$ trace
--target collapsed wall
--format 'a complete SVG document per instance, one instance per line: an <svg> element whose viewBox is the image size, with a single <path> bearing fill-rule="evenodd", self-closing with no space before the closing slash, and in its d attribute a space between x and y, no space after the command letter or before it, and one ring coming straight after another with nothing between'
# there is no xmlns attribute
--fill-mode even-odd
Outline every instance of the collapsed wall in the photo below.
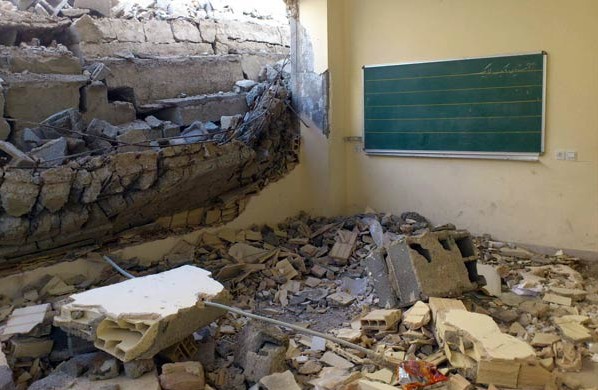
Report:
<svg viewBox="0 0 598 390"><path fill-rule="evenodd" d="M10 259L64 250L74 246L112 241L123 231L143 226L145 231L212 225L231 221L243 211L248 197L293 168L298 159L298 132L289 107L289 75L283 61L271 66L288 54L288 33L284 26L235 20L143 19L95 18L87 14L70 19L39 16L9 9L0 15L0 30L6 32L0 54L0 258Z"/></svg>

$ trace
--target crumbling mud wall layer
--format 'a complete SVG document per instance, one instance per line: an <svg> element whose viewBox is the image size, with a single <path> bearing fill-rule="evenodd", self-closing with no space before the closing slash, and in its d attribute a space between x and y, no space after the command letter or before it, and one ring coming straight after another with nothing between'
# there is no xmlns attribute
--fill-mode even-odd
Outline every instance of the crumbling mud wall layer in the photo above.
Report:
<svg viewBox="0 0 598 390"><path fill-rule="evenodd" d="M298 161L299 135L288 105L289 97L286 87L278 80L266 88L234 132L177 137L185 142L181 145L173 145L172 140L157 139L129 144L113 143L110 154L67 159L60 165L52 166L29 159L19 160L15 158L0 169L0 257L8 259L34 253L38 254L66 246L106 242L125 230L150 224L157 229L212 225L232 221L244 208L248 197L291 170ZM54 131L62 132L61 128L54 126ZM122 153L123 147L133 149Z"/></svg>

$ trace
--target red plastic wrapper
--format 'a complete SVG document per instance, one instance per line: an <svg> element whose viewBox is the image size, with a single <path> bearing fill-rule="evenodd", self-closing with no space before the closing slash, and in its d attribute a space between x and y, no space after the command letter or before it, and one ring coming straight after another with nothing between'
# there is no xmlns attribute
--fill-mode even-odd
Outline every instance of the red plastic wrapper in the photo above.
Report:
<svg viewBox="0 0 598 390"><path fill-rule="evenodd" d="M415 390L441 382L446 381L450 378L440 373L434 365L424 361L417 361L413 360L411 361L404 361L399 364L397 369L396 376L398 382L404 390Z"/></svg>

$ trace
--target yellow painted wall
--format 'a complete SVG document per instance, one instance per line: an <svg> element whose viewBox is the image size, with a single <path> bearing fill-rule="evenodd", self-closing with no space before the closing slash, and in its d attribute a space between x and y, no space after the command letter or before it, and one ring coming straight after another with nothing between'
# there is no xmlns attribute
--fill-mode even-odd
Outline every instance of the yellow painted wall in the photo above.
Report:
<svg viewBox="0 0 598 390"><path fill-rule="evenodd" d="M301 163L289 176L271 185L251 200L246 211L228 227L241 228L256 224L279 222L304 210L314 215L335 215L361 212L368 206L383 212L419 211L436 223L452 222L475 233L489 233L498 239L536 245L598 252L598 22L598 0L592 0L300 0L300 22L307 29L315 51L316 67L319 72L329 69L331 73L331 136L327 139L318 128L302 126ZM367 64L394 63L526 52L544 50L549 52L546 155L537 163L500 161L385 157L369 157L342 140L346 136L361 136L363 118L361 67ZM148 261L168 252L177 240L171 239L143 246L147 253L142 256L136 247L122 257L136 256ZM557 161L554 154L557 149L578 150L578 162Z"/></svg>
<svg viewBox="0 0 598 390"><path fill-rule="evenodd" d="M452 222L476 233L489 233L500 239L546 246L598 251L598 22L598 1L594 0L367 0L330 1L329 13L345 14L347 48L341 45L339 51L347 53L343 65L346 69L332 68L332 72L346 72L347 102L333 100L333 109L346 117L345 135L362 135L362 65L407 62L483 56L544 50L548 52L547 129L546 153L538 163L475 160L381 157L370 157L355 151L353 145L345 145L347 212L361 211L366 205L381 211L396 212L411 210L420 212L436 223ZM557 161L555 155L557 149L577 150L578 162Z"/></svg>
<svg viewBox="0 0 598 390"><path fill-rule="evenodd" d="M322 130L310 123L308 127L301 125L302 143L301 147L300 164L289 175L278 182L270 184L259 194L251 199L245 212L228 226L235 228L266 223L278 223L289 217L295 216L301 211L305 211L313 215L336 215L342 212L345 206L344 197L345 187L335 184L345 177L341 170L336 181L331 180L333 164L338 163L339 159L334 160L331 156L345 154L341 147L331 148L332 140L343 139L340 133L329 139L324 136ZM329 65L329 44L328 7L327 0L303 0L300 4L300 23L306 29L313 48L314 55L315 71L321 73L327 70ZM337 202L338 194L342 194L343 202Z"/></svg>

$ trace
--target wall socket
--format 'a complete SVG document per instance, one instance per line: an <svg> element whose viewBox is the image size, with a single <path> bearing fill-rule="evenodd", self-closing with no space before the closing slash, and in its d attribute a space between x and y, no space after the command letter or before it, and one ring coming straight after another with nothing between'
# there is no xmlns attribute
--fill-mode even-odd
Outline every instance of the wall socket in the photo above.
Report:
<svg viewBox="0 0 598 390"><path fill-rule="evenodd" d="M565 150L557 150L556 153L556 159L559 160L573 161L577 161L578 157L578 155L577 151Z"/></svg>

